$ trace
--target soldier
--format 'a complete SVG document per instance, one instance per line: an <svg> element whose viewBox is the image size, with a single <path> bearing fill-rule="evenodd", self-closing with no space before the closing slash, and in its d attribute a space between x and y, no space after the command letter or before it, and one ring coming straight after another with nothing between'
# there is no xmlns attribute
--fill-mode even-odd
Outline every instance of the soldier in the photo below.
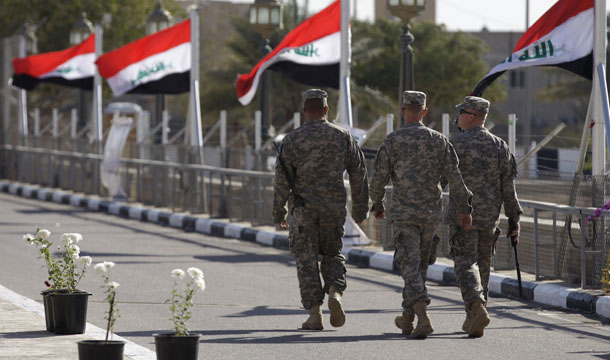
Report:
<svg viewBox="0 0 610 360"><path fill-rule="evenodd" d="M367 216L368 196L368 182L363 153L348 131L332 124L327 121L328 109L326 92L316 89L310 89L303 94L305 120L303 126L286 135L282 142L275 171L274 189L273 220L283 228L289 228L290 247L296 263L302 304L309 313L309 318L301 325L304 330L323 330L321 305L327 292L329 296L330 324L337 328L344 324L345 318L342 302L342 295L346 287L345 257L341 254L346 213L346 191L343 180L344 170L348 171L352 201L352 216L357 223L361 223ZM285 205L288 200L290 210L289 225L286 220L287 211ZM318 267L318 255L322 255L321 268ZM321 270L324 286L319 279ZM291 190L290 181L295 185Z"/></svg>
<svg viewBox="0 0 610 360"><path fill-rule="evenodd" d="M467 96L462 103L456 106L459 112L455 122L463 132L454 138L452 142L460 161L459 166L466 184L473 194L472 228L468 230L452 225L450 232L451 254L454 260L456 279L461 291L467 315L462 328L471 337L481 337L490 320L486 309L492 252L500 230L496 228L499 222L500 211L503 204L506 216L515 221L516 229L508 232L507 236L519 236L519 217L522 212L515 190L514 182L517 172L515 160L506 143L486 130L484 124L489 110L490 102L480 97ZM451 225L456 223L456 211L455 204L449 203L448 218Z"/></svg>
<svg viewBox="0 0 610 360"><path fill-rule="evenodd" d="M441 218L441 192L440 182L442 175L450 182L452 199L459 208L461 225L465 230L470 226L471 218L470 193L464 184L458 168L458 161L453 147L443 135L423 125L422 120L427 112L425 93L417 91L405 91L403 95L402 114L406 123L404 127L388 135L379 149L376 157L370 189L370 193L373 204L372 211L376 218L385 218L385 209L384 205L385 187L391 178L393 184L392 197L388 218L393 225L393 237L396 248L394 260L400 268L405 285L403 291L403 314L395 319L396 326L401 329L403 334L412 335L416 338L425 338L434 331L426 310L430 302L425 284L429 259L436 228ZM416 313L418 319L417 327L412 329Z"/></svg>

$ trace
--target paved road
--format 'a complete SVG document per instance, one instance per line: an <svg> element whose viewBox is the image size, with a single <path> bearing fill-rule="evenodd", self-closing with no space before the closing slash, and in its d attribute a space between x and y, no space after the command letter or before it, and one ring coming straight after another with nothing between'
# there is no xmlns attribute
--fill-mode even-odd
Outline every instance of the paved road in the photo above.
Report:
<svg viewBox="0 0 610 360"><path fill-rule="evenodd" d="M200 358L221 359L316 359L320 358L353 359L426 358L457 359L489 358L496 359L573 359L577 358L610 359L610 328L597 317L545 308L538 305L504 298L492 298L489 308L493 320L482 339L470 339L459 330L464 316L459 291L454 287L431 283L429 287L433 302L430 307L435 333L425 341L407 340L394 328L393 318L400 313L400 292L402 281L397 275L370 269L348 268L349 282L346 294L347 322L343 328L331 328L325 313L327 330L320 332L301 331L297 329L306 316L300 305L294 264L287 252L242 241L216 238L83 210L72 207L22 198L0 193L0 284L25 296L38 300L45 276L42 260L36 259L36 251L22 240L22 235L38 226L50 229L55 237L64 232L81 232L84 238L80 244L83 253L92 256L95 262L106 260L117 262L112 278L120 284L118 297L121 315L116 325L116 333L140 345L154 350L153 333L170 330L168 306L163 302L169 297L172 280L169 274L175 268L199 267L204 271L208 288L195 296L196 305L189 326L192 331L201 333ZM93 292L87 321L104 328L101 278L91 270L80 287Z"/></svg>

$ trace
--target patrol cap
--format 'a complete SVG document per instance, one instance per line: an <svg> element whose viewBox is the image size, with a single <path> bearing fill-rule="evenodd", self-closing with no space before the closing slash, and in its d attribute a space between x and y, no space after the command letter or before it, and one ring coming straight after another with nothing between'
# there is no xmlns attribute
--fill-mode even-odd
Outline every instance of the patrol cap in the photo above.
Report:
<svg viewBox="0 0 610 360"><path fill-rule="evenodd" d="M413 105L418 105L425 106L426 104L426 94L422 92L418 91L412 91L408 90L403 92L402 102L403 106L412 104Z"/></svg>
<svg viewBox="0 0 610 360"><path fill-rule="evenodd" d="M326 92L320 89L308 89L310 90L306 90L303 94L303 101L304 103L311 99L321 99L325 107L326 105L327 107L327 100L328 96Z"/></svg>
<svg viewBox="0 0 610 360"><path fill-rule="evenodd" d="M471 109L487 114L489 110L490 102L484 98L473 96L466 96L461 104L456 105L456 109L460 110L463 109Z"/></svg>

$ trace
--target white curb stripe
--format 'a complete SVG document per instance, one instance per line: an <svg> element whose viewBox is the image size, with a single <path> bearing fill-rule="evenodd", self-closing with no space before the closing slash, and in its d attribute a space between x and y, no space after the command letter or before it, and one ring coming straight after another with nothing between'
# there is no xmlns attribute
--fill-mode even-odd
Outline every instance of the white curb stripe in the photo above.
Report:
<svg viewBox="0 0 610 360"><path fill-rule="evenodd" d="M171 214L169 218L169 223L170 227L177 228L182 228L185 215L183 214Z"/></svg>
<svg viewBox="0 0 610 360"><path fill-rule="evenodd" d="M275 233L260 231L256 234L256 242L265 245L269 246L273 246L273 240L275 236Z"/></svg>
<svg viewBox="0 0 610 360"><path fill-rule="evenodd" d="M142 212L144 209L139 207L130 207L128 212L129 214L129 218L134 219L141 220L141 216Z"/></svg>
<svg viewBox="0 0 610 360"><path fill-rule="evenodd" d="M445 270L450 268L451 267L441 264L437 263L433 264L428 267L427 278L431 280L439 281L443 281L443 274Z"/></svg>
<svg viewBox="0 0 610 360"><path fill-rule="evenodd" d="M537 302L566 309L567 309L567 297L571 290L555 285L551 284L538 284L534 289L534 301Z"/></svg>
<svg viewBox="0 0 610 360"><path fill-rule="evenodd" d="M92 210L97 211L99 210L99 206L100 200L98 199L94 199L90 198L87 205L88 209Z"/></svg>
<svg viewBox="0 0 610 360"><path fill-rule="evenodd" d="M150 222L158 223L159 219L159 214L160 212L161 211L152 209L148 211L147 216L147 220Z"/></svg>
<svg viewBox="0 0 610 360"><path fill-rule="evenodd" d="M240 239L241 237L241 232L244 228L245 227L239 225L233 224L227 224L224 228L224 236L227 237L236 239Z"/></svg>
<svg viewBox="0 0 610 360"><path fill-rule="evenodd" d="M207 234L211 234L211 228L212 222L210 219L206 219L200 218L195 223L195 228L196 232Z"/></svg>
<svg viewBox="0 0 610 360"><path fill-rule="evenodd" d="M373 268L391 271L393 270L393 253L381 252L377 252L370 258L369 262L369 266Z"/></svg>

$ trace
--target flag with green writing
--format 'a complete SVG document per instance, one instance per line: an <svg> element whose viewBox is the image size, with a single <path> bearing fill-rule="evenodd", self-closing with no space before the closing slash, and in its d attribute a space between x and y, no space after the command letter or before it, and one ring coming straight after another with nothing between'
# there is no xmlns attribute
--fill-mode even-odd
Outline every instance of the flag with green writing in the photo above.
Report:
<svg viewBox="0 0 610 360"><path fill-rule="evenodd" d="M560 0L531 26L520 39L511 54L501 63L495 66L474 88L472 95L481 96L487 86L506 71L529 66L556 66L590 79L592 78L593 61L592 57L594 36L594 0Z"/></svg>

